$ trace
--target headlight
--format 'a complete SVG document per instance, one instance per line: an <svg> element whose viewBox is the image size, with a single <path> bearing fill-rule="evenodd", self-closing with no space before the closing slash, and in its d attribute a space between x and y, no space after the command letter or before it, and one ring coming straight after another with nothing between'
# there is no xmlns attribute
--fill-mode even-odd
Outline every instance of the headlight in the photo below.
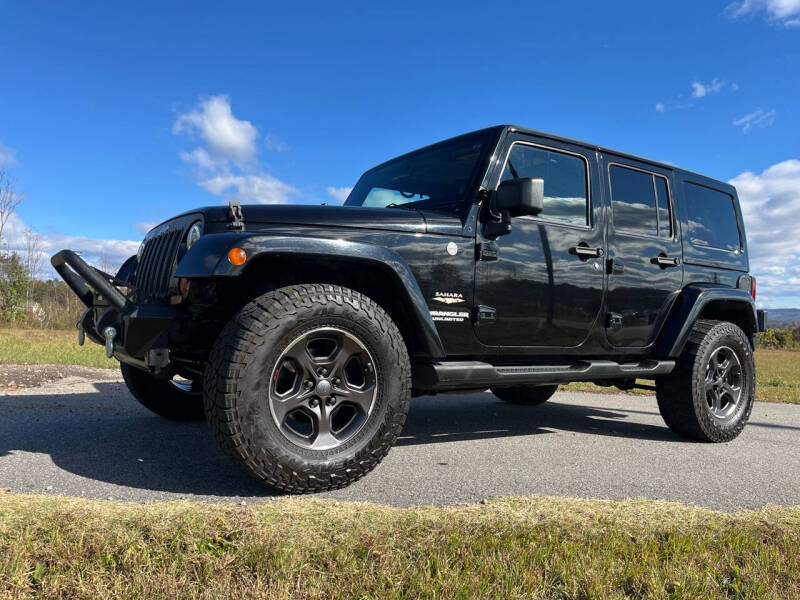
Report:
<svg viewBox="0 0 800 600"><path fill-rule="evenodd" d="M187 249L191 248L199 239L202 235L203 231L202 223L198 221L193 224L189 229L187 235L186 241Z"/></svg>

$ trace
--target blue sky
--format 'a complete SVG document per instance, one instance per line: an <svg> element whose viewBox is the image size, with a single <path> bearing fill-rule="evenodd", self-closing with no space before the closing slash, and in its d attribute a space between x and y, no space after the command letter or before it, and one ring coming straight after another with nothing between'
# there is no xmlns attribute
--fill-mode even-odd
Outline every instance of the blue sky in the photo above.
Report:
<svg viewBox="0 0 800 600"><path fill-rule="evenodd" d="M145 227L183 210L236 197L246 201L335 202L336 189L351 186L363 170L394 155L457 133L507 121L587 140L687 167L740 185L763 305L800 306L800 259L795 243L800 207L800 0L745 0L741 2L603 3L478 2L326 3L21 3L3 2L4 34L0 39L0 162L27 195L6 237L12 242L23 226L38 230L48 248L72 242L116 260L137 244Z"/></svg>

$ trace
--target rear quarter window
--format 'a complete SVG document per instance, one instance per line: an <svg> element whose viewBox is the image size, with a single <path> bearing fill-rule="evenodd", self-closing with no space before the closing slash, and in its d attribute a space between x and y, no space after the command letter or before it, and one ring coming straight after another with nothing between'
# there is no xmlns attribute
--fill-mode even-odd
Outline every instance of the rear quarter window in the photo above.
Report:
<svg viewBox="0 0 800 600"><path fill-rule="evenodd" d="M721 191L696 184L684 182L684 192L687 223L688 227L685 238L696 247L720 249L733 252L740 250L742 246L734 201L731 195Z"/></svg>

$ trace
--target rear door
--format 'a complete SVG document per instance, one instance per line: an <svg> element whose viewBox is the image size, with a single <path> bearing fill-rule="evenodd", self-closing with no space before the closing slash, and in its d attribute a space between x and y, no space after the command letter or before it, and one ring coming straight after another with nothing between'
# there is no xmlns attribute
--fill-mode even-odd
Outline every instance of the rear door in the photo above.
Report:
<svg viewBox="0 0 800 600"><path fill-rule="evenodd" d="M670 307L682 285L683 265L681 244L672 192L674 188L672 171L621 157L605 156L602 159L605 190L610 201L610 215L607 223L608 271L606 334L610 343L617 348L645 348L653 342Z"/></svg>

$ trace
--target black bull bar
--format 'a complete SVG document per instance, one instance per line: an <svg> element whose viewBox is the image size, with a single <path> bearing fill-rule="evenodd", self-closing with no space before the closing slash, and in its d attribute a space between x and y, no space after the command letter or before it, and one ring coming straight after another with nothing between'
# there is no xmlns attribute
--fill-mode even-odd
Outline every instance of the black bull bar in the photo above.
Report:
<svg viewBox="0 0 800 600"><path fill-rule="evenodd" d="M169 364L168 331L178 317L177 311L174 307L161 304L139 304L132 302L112 283L113 277L91 266L74 251L65 248L51 257L51 264L87 308L77 325L79 330L79 344L84 333L93 341L106 347L107 355L116 357L120 361L156 372L164 371Z"/></svg>

